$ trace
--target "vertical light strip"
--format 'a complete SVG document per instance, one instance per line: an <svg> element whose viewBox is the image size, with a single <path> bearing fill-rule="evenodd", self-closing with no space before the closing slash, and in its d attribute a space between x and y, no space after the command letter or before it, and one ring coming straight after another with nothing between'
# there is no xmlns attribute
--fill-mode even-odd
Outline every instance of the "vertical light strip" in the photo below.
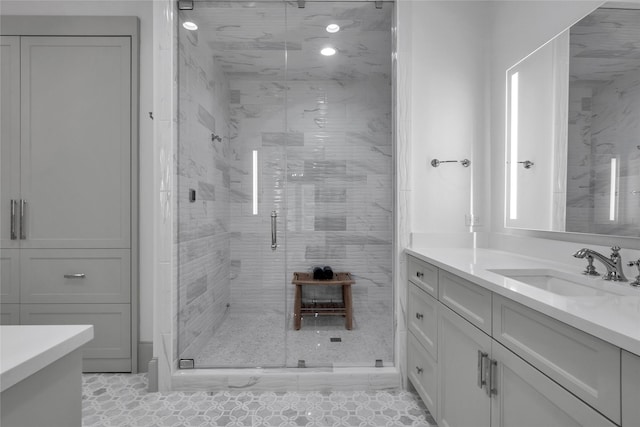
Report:
<svg viewBox="0 0 640 427"><path fill-rule="evenodd" d="M258 215L258 151L253 149L253 155L252 174L253 172L252 181L252 191L253 189L252 198L253 207L252 211L253 215Z"/></svg>
<svg viewBox="0 0 640 427"><path fill-rule="evenodd" d="M611 158L611 166L610 189L610 200L609 221L615 221L616 217L616 200L617 178L617 158Z"/></svg>
<svg viewBox="0 0 640 427"><path fill-rule="evenodd" d="M509 218L513 220L517 219L518 191L517 192L518 178L518 121L519 73L517 72L511 75L510 91L511 95L510 102L510 138L509 142L510 148L510 201Z"/></svg>

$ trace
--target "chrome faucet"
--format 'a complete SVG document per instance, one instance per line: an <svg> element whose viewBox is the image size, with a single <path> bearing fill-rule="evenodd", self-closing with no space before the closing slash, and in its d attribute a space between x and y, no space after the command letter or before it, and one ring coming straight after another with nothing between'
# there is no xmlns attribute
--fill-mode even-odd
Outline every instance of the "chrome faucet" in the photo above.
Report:
<svg viewBox="0 0 640 427"><path fill-rule="evenodd" d="M605 280L620 281L626 282L627 280L623 271L623 264L622 259L619 253L620 247L616 246L611 248L612 252L609 258L593 250L586 248L581 249L572 255L577 258L587 258L589 261L589 266L585 272L587 274L596 275L595 270L592 265L592 260L595 258L605 265L607 272L603 277Z"/></svg>

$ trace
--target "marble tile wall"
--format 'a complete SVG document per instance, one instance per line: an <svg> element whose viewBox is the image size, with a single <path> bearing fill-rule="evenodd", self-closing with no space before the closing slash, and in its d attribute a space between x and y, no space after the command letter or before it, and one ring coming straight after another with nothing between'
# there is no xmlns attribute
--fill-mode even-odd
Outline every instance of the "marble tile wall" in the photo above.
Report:
<svg viewBox="0 0 640 427"><path fill-rule="evenodd" d="M616 79L591 86L574 84L570 91L570 120L568 166L567 193L567 230L575 232L600 233L618 235L627 235L630 227L637 227L640 202L638 183L640 182L640 150L637 137L640 133L640 119L629 111L640 111L640 80L637 73L629 73ZM619 163L619 185L617 191L617 217L615 221L609 220L611 172L611 158L616 158Z"/></svg>
<svg viewBox="0 0 640 427"><path fill-rule="evenodd" d="M350 271L358 282L353 286L355 314L360 310L376 310L389 317L389 334L393 325L392 259L393 211L393 165L391 80L389 76L355 80L293 81L288 82L231 80L231 108L233 165L231 174L232 188L232 307L236 310L284 310L291 311L293 286L287 286L294 271L308 271L314 266L330 265L334 271ZM251 215L251 151L259 151L261 174L261 195L258 216ZM270 248L270 212L276 210L279 216L279 249L273 253ZM339 296L315 289L309 298L334 299ZM283 264L276 265L284 255L286 248L286 272ZM257 260L267 261L258 269Z"/></svg>
<svg viewBox="0 0 640 427"><path fill-rule="evenodd" d="M179 94L177 164L177 196L178 220L177 229L178 261L178 356L195 354L211 337L224 318L230 298L230 273L231 269L230 246L230 179L229 110L230 94L227 80L221 68L214 60L205 44L199 40L197 32L189 32L180 28L178 48L178 72ZM195 190L195 203L189 200L190 190Z"/></svg>

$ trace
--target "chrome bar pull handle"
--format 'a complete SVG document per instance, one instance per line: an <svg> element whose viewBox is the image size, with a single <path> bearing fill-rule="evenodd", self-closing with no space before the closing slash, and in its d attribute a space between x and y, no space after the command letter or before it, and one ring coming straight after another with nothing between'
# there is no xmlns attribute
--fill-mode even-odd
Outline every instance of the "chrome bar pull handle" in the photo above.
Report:
<svg viewBox="0 0 640 427"><path fill-rule="evenodd" d="M12 199L10 202L11 217L10 224L10 239L13 240L17 240L16 225L16 200Z"/></svg>
<svg viewBox="0 0 640 427"><path fill-rule="evenodd" d="M86 275L83 273L79 273L75 274L64 274L64 278L67 279L82 279L86 278Z"/></svg>
<svg viewBox="0 0 640 427"><path fill-rule="evenodd" d="M497 361L493 359L490 359L489 366L489 383L487 386L487 392L488 396L497 395L498 392L497 387L497 373L498 369L497 365Z"/></svg>
<svg viewBox="0 0 640 427"><path fill-rule="evenodd" d="M26 228L25 223L26 207L27 203L24 199L20 199L20 239L22 240L26 240Z"/></svg>
<svg viewBox="0 0 640 427"><path fill-rule="evenodd" d="M271 248L272 250L276 250L277 246L277 213L275 210L271 212Z"/></svg>
<svg viewBox="0 0 640 427"><path fill-rule="evenodd" d="M488 356L488 354L478 350L477 359L477 385L481 390L486 383L484 369L485 365L484 361Z"/></svg>

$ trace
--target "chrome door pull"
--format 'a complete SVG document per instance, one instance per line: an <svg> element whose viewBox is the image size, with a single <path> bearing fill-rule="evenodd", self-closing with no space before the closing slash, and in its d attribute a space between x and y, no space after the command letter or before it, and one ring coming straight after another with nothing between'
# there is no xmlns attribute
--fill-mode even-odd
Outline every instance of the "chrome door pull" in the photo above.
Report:
<svg viewBox="0 0 640 427"><path fill-rule="evenodd" d="M26 228L25 224L26 206L27 202L23 199L21 199L20 202L20 239L22 240L26 240Z"/></svg>
<svg viewBox="0 0 640 427"><path fill-rule="evenodd" d="M10 235L10 239L13 240L17 240L16 227L16 200L11 199L10 203L11 215Z"/></svg>
<svg viewBox="0 0 640 427"><path fill-rule="evenodd" d="M498 370L497 365L497 361L493 359L490 359L489 370L490 371L489 378L489 383L487 386L488 396L496 395L498 394L497 387L497 372Z"/></svg>
<svg viewBox="0 0 640 427"><path fill-rule="evenodd" d="M271 212L271 249L274 250L277 248L277 213L275 210Z"/></svg>
<svg viewBox="0 0 640 427"><path fill-rule="evenodd" d="M76 274L64 274L64 278L69 279L81 279L86 278L86 275L83 273L80 273Z"/></svg>
<svg viewBox="0 0 640 427"><path fill-rule="evenodd" d="M488 356L488 354L478 350L477 355L477 385L481 390L486 383L484 370L485 364L485 360Z"/></svg>

